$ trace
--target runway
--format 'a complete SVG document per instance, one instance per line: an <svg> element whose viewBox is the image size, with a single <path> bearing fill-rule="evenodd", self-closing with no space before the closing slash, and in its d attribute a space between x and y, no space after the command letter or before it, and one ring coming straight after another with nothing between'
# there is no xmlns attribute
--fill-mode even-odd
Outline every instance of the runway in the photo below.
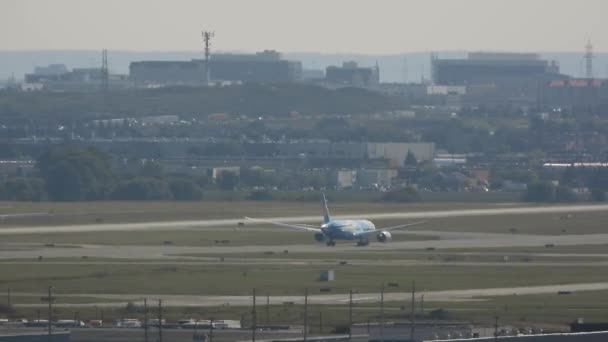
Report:
<svg viewBox="0 0 608 342"><path fill-rule="evenodd" d="M188 255L197 254L224 256L236 255L245 253L260 254L267 252L273 252L280 255L285 249L290 253L312 253L320 255L326 253L372 251L379 252L386 251L435 249L439 250L487 248L528 247L540 247L550 244L557 246L590 245L603 245L608 244L608 234L568 235L553 236L543 235L529 235L486 233L462 233L431 231L423 231L425 235L437 235L440 240L416 241L398 241L385 244L373 243L365 247L358 247L349 241L330 247L312 242L308 244L279 246L275 245L221 246L194 247L165 245L157 246L143 246L81 245L77 248L49 247L42 246L30 249L21 249L15 248L19 244L4 244L10 250L0 250L0 260L12 259L57 258L107 258L133 260L154 259L189 259Z"/></svg>
<svg viewBox="0 0 608 342"><path fill-rule="evenodd" d="M93 303L63 304L59 302L53 305L59 307L63 306L68 307L123 307L130 302L143 302L144 296L149 300L162 299L164 307L203 307L226 306L250 306L252 302L252 296L208 296L186 295L132 294L87 294L67 295L55 294L56 297L77 298L97 298L104 301ZM426 302L463 302L480 301L492 297L519 295L555 294L559 292L578 292L608 290L608 281L598 283L576 283L560 285L533 286L453 290L431 291L421 291L416 293L424 296ZM309 295L308 300L309 305L346 305L349 301L349 294L336 294ZM304 304L304 295L300 296L272 296L268 298L270 305L299 305ZM357 303L380 303L380 293L355 293L352 300ZM411 292L386 292L383 299L387 302L401 302L408 301L411 297ZM41 297L41 293L15 293L16 296L24 296ZM48 304L19 304L18 307L40 307Z"/></svg>
<svg viewBox="0 0 608 342"><path fill-rule="evenodd" d="M589 212L608 211L608 205L577 205L517 207L484 209L450 210L386 213L354 214L346 216L336 216L335 219L351 219L359 217L372 220L377 219L424 219L473 216L514 215L552 213L570 213ZM138 231L168 229L188 229L192 228L236 226L240 222L246 222L244 218L228 219L198 220L115 224L97 224L58 226L32 227L6 227L0 228L0 234L27 234L73 232L118 231ZM308 222L318 223L320 219L319 215L313 216L281 217L264 217L264 219L289 223ZM260 218L264 216L262 212Z"/></svg>

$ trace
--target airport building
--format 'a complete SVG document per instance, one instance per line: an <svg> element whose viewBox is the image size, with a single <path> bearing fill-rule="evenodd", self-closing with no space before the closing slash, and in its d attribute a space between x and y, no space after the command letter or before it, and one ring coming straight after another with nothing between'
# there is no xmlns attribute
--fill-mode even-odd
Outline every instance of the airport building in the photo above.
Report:
<svg viewBox="0 0 608 342"><path fill-rule="evenodd" d="M389 168L398 168L403 166L406 156L410 150L418 161L426 161L434 159L435 147L434 143L369 143L363 142L359 143L339 142L299 142L297 143L291 143L277 144L279 155L284 156L299 156L303 158L328 159L337 160L343 159L366 160L386 160Z"/></svg>
<svg viewBox="0 0 608 342"><path fill-rule="evenodd" d="M379 84L379 68L377 65L374 67L362 67L352 60L347 62L344 62L342 66L330 66L326 68L326 82L331 85L338 86L372 87Z"/></svg>
<svg viewBox="0 0 608 342"><path fill-rule="evenodd" d="M566 108L591 108L603 105L608 105L608 79L558 79L546 82L540 90L539 102L543 107Z"/></svg>
<svg viewBox="0 0 608 342"><path fill-rule="evenodd" d="M45 67L35 67L34 72L29 74L25 74L25 82L22 86L22 89L26 90L37 89L35 90L43 89L53 91L88 91L99 90L102 85L103 79L102 68L74 68L70 70L63 64L52 64ZM123 88L131 86L126 75L112 74L108 76L108 86L112 88Z"/></svg>
<svg viewBox="0 0 608 342"><path fill-rule="evenodd" d="M209 72L212 82L240 82L244 83L251 82L255 83L268 82L293 82L300 81L302 77L302 67L301 62L282 59L281 54L275 51L264 51L253 54L217 54L211 55L209 63ZM201 59L194 59L190 61L142 61L129 63L129 78L138 85L199 85L204 83L205 61Z"/></svg>
<svg viewBox="0 0 608 342"><path fill-rule="evenodd" d="M461 59L448 59L432 58L432 78L436 89L445 89L449 86L459 90L449 93L459 97L459 101L454 102L460 105L505 105L526 106L537 105L539 89L549 81L567 79L567 76L560 74L559 64L555 61L542 60L537 54L525 53L469 53L467 58Z"/></svg>
<svg viewBox="0 0 608 342"><path fill-rule="evenodd" d="M538 77L559 74L559 64L555 61L541 60L537 54L523 53L469 53L467 59L442 59L434 58L432 61L432 76L434 84L443 85L476 85L500 83L514 80L533 79Z"/></svg>

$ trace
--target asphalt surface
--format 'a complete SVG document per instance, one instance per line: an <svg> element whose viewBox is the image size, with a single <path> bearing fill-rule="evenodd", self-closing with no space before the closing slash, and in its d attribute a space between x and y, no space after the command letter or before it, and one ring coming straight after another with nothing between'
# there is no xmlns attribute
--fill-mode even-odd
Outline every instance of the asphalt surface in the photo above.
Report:
<svg viewBox="0 0 608 342"><path fill-rule="evenodd" d="M355 214L347 216L336 216L335 219L348 219L363 218L371 220L378 219L422 219L475 216L512 215L550 213L570 213L587 212L608 211L608 205L567 205L569 206L523 207L484 209L479 209L407 212L367 214ZM195 227L210 227L235 226L240 222L247 221L243 218L236 219L195 220L187 221L172 221L139 223L71 225L36 227L8 227L0 228L0 234L13 234L17 233L28 234L62 232L124 231L130 231L168 229L187 229ZM319 215L313 216L283 217L264 217L264 219L289 223L308 222L318 223L320 219Z"/></svg>
<svg viewBox="0 0 608 342"><path fill-rule="evenodd" d="M185 307L234 306L248 306L252 304L252 296L219 296L174 295L128 294L89 294L67 295L56 294L55 296L74 298L79 297L104 299L104 301L96 303L66 304L56 303L55 306L84 307L96 306L101 307L123 307L129 302L143 302L144 296L149 300L162 299L164 306ZM426 302L462 302L479 301L491 297L518 295L555 294L561 291L579 292L590 291L608 290L608 281L599 283L578 283L558 285L516 287L454 290L432 291L425 291L417 292L418 296L423 294ZM349 294L324 294L322 295L309 295L308 303L312 305L346 305L349 301ZM267 299L271 305L292 304L304 304L304 296L271 296ZM359 303L375 303L380 302L380 293L358 293L353 296L353 301ZM383 299L388 302L408 301L411 297L411 292L386 292ZM40 297L41 293L14 293L18 296L31 296ZM19 307L39 307L47 304L20 304ZM258 299L267 300L265 296Z"/></svg>
<svg viewBox="0 0 608 342"><path fill-rule="evenodd" d="M44 247L21 249L15 248L18 244L5 244L10 250L0 250L0 260L5 259L61 258L81 258L85 256L89 258L142 259L179 259L196 258L197 254L225 256L247 253L257 253L261 254L272 251L278 254L288 249L289 253L316 253L320 255L324 253L349 252L366 250L373 251L417 250L438 249L461 249L513 247L537 247L552 244L556 246L591 245L601 245L608 244L608 234L566 235L553 236L486 233L462 233L431 231L424 231L423 235L433 235L438 236L440 240L416 241L402 241L386 243L372 243L368 246L358 247L351 241L341 242L334 247L328 247L323 244L311 243L299 245L278 246L274 245L268 246L259 245L243 246L219 246L197 247L163 245L159 246L139 246L81 245L77 248L53 247Z"/></svg>

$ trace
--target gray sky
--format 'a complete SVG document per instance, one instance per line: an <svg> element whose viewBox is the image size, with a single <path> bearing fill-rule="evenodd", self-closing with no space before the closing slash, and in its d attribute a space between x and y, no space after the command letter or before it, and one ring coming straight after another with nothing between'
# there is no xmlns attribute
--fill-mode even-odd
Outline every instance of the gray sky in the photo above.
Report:
<svg viewBox="0 0 608 342"><path fill-rule="evenodd" d="M608 0L172 0L0 0L0 50L34 49L58 49L185 50L199 50L201 45L200 32L202 28L214 30L216 35L213 45L216 50L255 51L265 49L274 49L285 52L340 52L373 54L441 50L499 50L540 52L545 51L581 51L588 38L592 40L597 51L608 51L608 20L604 19L608 11Z"/></svg>

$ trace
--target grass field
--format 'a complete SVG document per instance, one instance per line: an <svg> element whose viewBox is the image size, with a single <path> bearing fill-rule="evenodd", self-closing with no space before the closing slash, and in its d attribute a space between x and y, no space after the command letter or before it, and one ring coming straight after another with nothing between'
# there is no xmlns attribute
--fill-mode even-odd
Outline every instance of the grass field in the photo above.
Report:
<svg viewBox="0 0 608 342"><path fill-rule="evenodd" d="M274 295L295 295L307 288L314 292L329 286L333 292L344 293L353 288L361 292L376 292L382 282L393 282L401 284L408 284L415 279L421 290L435 290L504 287L608 281L608 267L576 267L548 266L510 267L440 265L436 266L366 266L336 265L336 281L329 283L319 281L319 275L327 267L302 264L266 265L189 265L185 264L169 265L141 265L137 264L111 265L71 265L49 264L42 262L38 264L0 264L0 287L10 288L17 292L40 292L50 285L54 286L57 293L72 294L78 293L153 294L230 295L248 294L253 287Z"/></svg>
<svg viewBox="0 0 608 342"><path fill-rule="evenodd" d="M351 287L361 292L377 292L382 281L401 284L389 291L409 292L409 284L416 279L417 288L423 291L599 282L608 282L608 266L592 265L597 261L608 261L606 256L589 254L608 254L608 245L587 246L521 247L420 250L369 250L338 252L329 249L320 253L283 253L284 246L315 243L311 234L246 223L243 227L219 227L76 233L0 234L0 251L10 251L25 248L55 248L83 244L99 245L192 246L225 246L268 245L273 254L260 252L225 255L223 264L220 260L221 254L192 253L179 260L147 260L143 263L132 260L108 259L45 259L40 262L13 263L9 260L0 261L0 289L10 287L14 293L33 293L37 295L15 295L12 303L36 304L48 285L52 285L58 295L87 294L86 297L60 297L58 304L104 303L109 299L97 298L95 294L133 294L138 302L142 295L184 294L191 295L248 295L254 287L262 294L281 295L301 295L306 287L313 294L318 294L322 288L331 287L331 293L347 293ZM170 221L282 216L320 215L319 203L315 202L182 202L16 203L0 202L0 213L51 212L49 217L7 218L0 221L0 227L77 224ZM447 310L449 317L491 324L496 313L502 322L523 326L541 325L558 326L577 318L601 319L608 314L607 290L585 293L496 297L474 302L427 303L425 311L440 308ZM414 240L431 245L436 236L424 234L425 230L514 234L561 235L607 233L608 212L570 213L554 214L502 215L480 217L458 217L435 219L415 228L422 235L394 234L394 241ZM478 203L440 203L394 204L336 201L331 202L332 214L341 215L389 212L400 212L510 207L514 204ZM249 320L250 309L243 307L187 308L167 308L166 315L169 319L218 317ZM284 305L270 307L271 323L301 324L303 307ZM322 311L326 326L323 331L329 332L329 326L346 322L345 306L314 306L309 309L312 318ZM361 322L378 318L378 304L361 304L356 307L355 320ZM387 303L387 319L404 318L409 312L408 303ZM106 308L105 317L141 317L141 312ZM98 318L102 308L78 307L81 317ZM336 269L336 282L319 282L319 274L326 269ZM378 227L402 224L404 220L373 220ZM33 318L37 313L35 308L18 308L18 314ZM75 308L56 308L58 314L70 319ZM188 256L209 258L210 264L194 263ZM559 265L573 262L590 264L576 267ZM556 264L538 266L534 262ZM395 262L409 261L398 267Z"/></svg>
<svg viewBox="0 0 608 342"><path fill-rule="evenodd" d="M279 228L258 229L249 226L242 228L230 228L178 230L128 231L106 232L51 233L39 234L7 234L1 236L2 243L24 243L53 244L57 245L64 244L128 245L159 245L168 244L182 246L232 246L255 245L272 245L315 244L313 233L303 232ZM394 241L417 241L436 240L437 236L394 234Z"/></svg>
<svg viewBox="0 0 608 342"><path fill-rule="evenodd" d="M16 226L111 223L143 222L189 220L218 219L239 219L245 216L258 217L264 217L316 215L321 219L321 209L318 201L310 202L261 201L217 202L157 202L153 201L143 202L135 202L105 201L103 202L0 202L0 214L43 213L51 214L48 216L3 218L0 222L0 226ZM502 204L492 203L420 203L402 204L375 202L338 202L330 202L330 209L333 215L341 215L390 212L429 211L430 210L451 210L477 208L495 208ZM505 207L513 207L509 204ZM517 204L523 206L528 204Z"/></svg>

